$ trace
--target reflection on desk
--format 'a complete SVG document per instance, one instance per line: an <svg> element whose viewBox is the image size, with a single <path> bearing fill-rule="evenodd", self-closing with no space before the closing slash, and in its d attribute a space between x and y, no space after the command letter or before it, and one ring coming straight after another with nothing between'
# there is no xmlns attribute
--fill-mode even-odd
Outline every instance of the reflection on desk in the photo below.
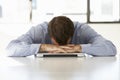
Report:
<svg viewBox="0 0 120 80"><path fill-rule="evenodd" d="M120 68L119 70L120 64L120 59L115 57L88 57L77 58L70 57L52 58L46 57L48 58L43 58L25 57L16 58L4 57L0 57L0 80L120 80L119 73L120 75Z"/></svg>

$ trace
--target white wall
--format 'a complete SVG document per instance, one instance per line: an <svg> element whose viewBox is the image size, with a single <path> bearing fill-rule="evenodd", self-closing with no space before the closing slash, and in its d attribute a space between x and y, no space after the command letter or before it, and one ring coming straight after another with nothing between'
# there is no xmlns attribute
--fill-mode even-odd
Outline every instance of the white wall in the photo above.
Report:
<svg viewBox="0 0 120 80"><path fill-rule="evenodd" d="M29 30L31 26L29 25L31 24L0 24L0 54L4 53L6 51L4 50L7 45L11 40L16 38ZM110 40L114 43L117 48L118 54L120 54L120 35L119 37L120 31L120 24L88 24L100 34L106 38Z"/></svg>

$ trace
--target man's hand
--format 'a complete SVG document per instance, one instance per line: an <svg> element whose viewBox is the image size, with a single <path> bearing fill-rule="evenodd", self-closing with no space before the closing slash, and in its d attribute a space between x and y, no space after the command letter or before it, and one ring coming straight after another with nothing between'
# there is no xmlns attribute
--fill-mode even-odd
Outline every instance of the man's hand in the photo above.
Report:
<svg viewBox="0 0 120 80"><path fill-rule="evenodd" d="M66 51L64 49L57 45L49 44L42 44L40 48L40 52L44 52L53 53L66 53ZM70 49L69 46L68 48Z"/></svg>
<svg viewBox="0 0 120 80"><path fill-rule="evenodd" d="M40 48L40 52L44 52L53 53L68 53L81 52L81 46L79 45L75 45L71 44L63 46L56 45L50 44L42 44Z"/></svg>
<svg viewBox="0 0 120 80"><path fill-rule="evenodd" d="M82 51L80 50L82 50L80 45L69 44L65 46L59 46L66 51L68 53L76 53L74 52L79 53ZM70 48L67 48L68 47Z"/></svg>

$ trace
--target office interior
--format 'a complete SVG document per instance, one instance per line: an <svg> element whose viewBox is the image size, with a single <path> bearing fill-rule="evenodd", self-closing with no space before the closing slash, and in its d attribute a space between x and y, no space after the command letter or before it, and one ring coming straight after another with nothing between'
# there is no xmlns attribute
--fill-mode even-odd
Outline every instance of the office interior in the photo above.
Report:
<svg viewBox="0 0 120 80"><path fill-rule="evenodd" d="M120 34L120 0L0 0L0 80L120 80L120 75L119 77L120 71ZM69 17L72 21L77 21L81 23L85 23L89 25L97 32L107 39L113 42L115 45L117 49L117 55L114 57L90 57L92 56L84 57L67 57L41 58L37 58L33 56L23 57L6 57L6 51L5 49L9 42L14 39L24 34L33 26L33 27L41 23L45 22L49 22L54 16L65 16Z"/></svg>
<svg viewBox="0 0 120 80"><path fill-rule="evenodd" d="M72 21L77 21L82 23L86 23L92 27L94 29L100 34L104 37L113 42L117 48L117 55L120 55L120 45L119 47L120 41L120 35L119 37L120 31L120 1L118 0L74 0L76 1L70 0L51 0L53 1L45 0L0 0L0 38L1 40L0 44L0 48L1 54L5 53L5 48L11 40L15 39L19 36L27 32L31 27L46 21L48 22L55 16L60 16L60 15L69 17Z"/></svg>

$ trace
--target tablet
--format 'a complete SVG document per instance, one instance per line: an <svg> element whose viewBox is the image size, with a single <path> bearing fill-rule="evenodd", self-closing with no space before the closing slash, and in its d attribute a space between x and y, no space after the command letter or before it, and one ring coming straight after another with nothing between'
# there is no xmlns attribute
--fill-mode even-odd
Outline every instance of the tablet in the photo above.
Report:
<svg viewBox="0 0 120 80"><path fill-rule="evenodd" d="M39 53L34 56L36 57L85 57L85 53Z"/></svg>

